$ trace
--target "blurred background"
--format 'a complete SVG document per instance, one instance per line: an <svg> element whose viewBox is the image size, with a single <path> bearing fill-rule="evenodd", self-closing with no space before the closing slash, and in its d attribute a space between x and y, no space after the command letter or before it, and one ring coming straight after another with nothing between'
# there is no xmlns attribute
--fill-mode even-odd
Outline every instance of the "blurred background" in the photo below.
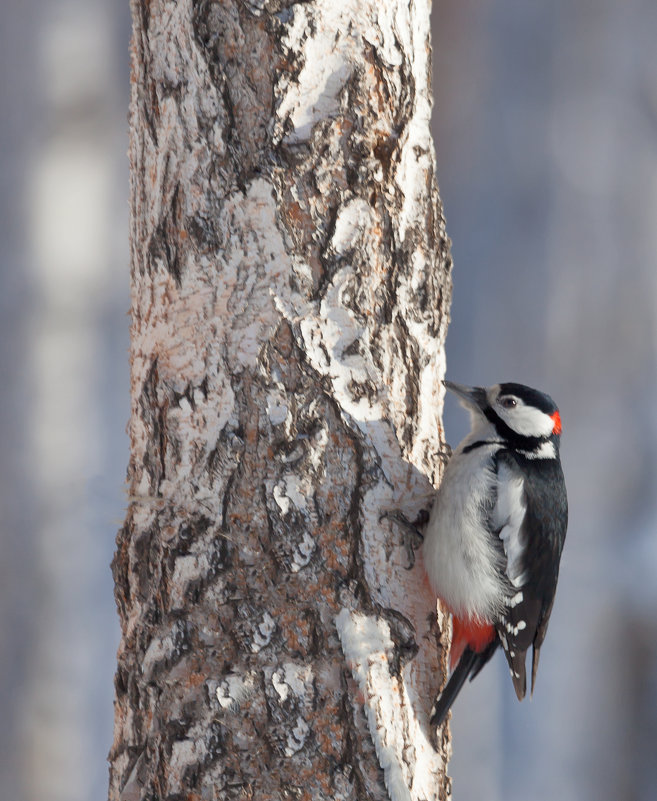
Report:
<svg viewBox="0 0 657 801"><path fill-rule="evenodd" d="M557 597L532 701L516 702L505 661L500 657L463 691L453 710L454 800L657 800L657 4L652 0L541 0L531 3L520 0L440 0L434 3L435 131L439 180L455 262L452 319L447 342L447 375L457 382L488 385L502 381L521 381L549 392L560 407L564 426L562 458L569 491L570 522ZM455 445L467 430L467 415L449 398L445 418L448 441Z"/></svg>
<svg viewBox="0 0 657 801"><path fill-rule="evenodd" d="M0 642L0 798L9 801L99 801L107 796L107 756L112 736L113 675L119 635L110 568L115 536L124 514L124 480L129 450L125 427L129 413L128 334L128 192L127 137L129 13L128 0L3 0L0 15L0 291Z"/></svg>
<svg viewBox="0 0 657 801"><path fill-rule="evenodd" d="M435 130L439 179L455 261L452 320L448 341L448 376L457 382L485 384L514 379L549 391L561 408L564 425L563 460L569 486L571 520L557 599L533 700L518 705L501 656L464 690L454 710L454 799L496 801L657 800L657 93L657 4L652 0L434 0ZM111 0L3 0L0 29L2 121L0 125L0 506L3 556L0 562L0 704L0 796L13 801L95 801L106 796L106 757L112 738L112 684L118 632L109 565L124 509L123 483L127 461L128 361L127 137L129 5ZM455 445L467 429L466 415L450 399L446 412L447 439Z"/></svg>

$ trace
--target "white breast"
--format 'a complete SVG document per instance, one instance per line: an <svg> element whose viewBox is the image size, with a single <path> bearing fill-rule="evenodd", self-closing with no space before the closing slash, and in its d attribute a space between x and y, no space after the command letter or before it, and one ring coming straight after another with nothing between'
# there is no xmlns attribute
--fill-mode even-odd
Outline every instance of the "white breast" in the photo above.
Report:
<svg viewBox="0 0 657 801"><path fill-rule="evenodd" d="M500 554L486 525L488 515L492 514L491 503L496 497L496 477L493 467L493 455L500 447L499 443L481 446L463 454L463 449L481 437L480 431L471 433L457 448L447 466L427 526L423 548L424 563L432 587L436 594L457 616L467 616L492 621L504 607L506 595L504 578L500 570Z"/></svg>

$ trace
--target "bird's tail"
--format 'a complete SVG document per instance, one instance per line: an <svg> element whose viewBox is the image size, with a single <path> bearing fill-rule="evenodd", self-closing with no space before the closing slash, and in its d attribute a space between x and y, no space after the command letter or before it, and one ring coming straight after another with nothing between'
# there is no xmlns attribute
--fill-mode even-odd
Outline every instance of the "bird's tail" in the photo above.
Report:
<svg viewBox="0 0 657 801"><path fill-rule="evenodd" d="M483 651L477 652L466 646L464 651L442 692L437 696L432 709L430 723L433 728L439 727L444 721L451 707L468 677L471 679L475 677L492 656L500 643L496 637Z"/></svg>
<svg viewBox="0 0 657 801"><path fill-rule="evenodd" d="M432 728L437 728L443 723L448 712L469 675L475 666L479 654L469 648L466 648L442 692L437 696L432 709L430 721Z"/></svg>

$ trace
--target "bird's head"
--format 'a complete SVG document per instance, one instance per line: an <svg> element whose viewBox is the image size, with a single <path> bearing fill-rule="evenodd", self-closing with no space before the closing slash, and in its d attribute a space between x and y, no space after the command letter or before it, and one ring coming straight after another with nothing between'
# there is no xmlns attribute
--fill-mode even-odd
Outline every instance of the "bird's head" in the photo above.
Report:
<svg viewBox="0 0 657 801"><path fill-rule="evenodd" d="M444 385L459 398L462 405L471 412L474 425L485 420L496 428L498 435L509 439L509 431L521 438L544 440L550 438L558 438L561 434L561 420L558 408L550 396L537 390L521 384L508 382L494 385L490 387L469 387L444 380Z"/></svg>

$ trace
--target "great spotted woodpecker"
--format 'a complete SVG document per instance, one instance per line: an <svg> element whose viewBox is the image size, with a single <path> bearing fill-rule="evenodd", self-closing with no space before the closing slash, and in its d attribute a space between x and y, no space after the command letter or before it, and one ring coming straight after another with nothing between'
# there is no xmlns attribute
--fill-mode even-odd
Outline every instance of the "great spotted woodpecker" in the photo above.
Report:
<svg viewBox="0 0 657 801"><path fill-rule="evenodd" d="M471 388L445 381L445 386L457 395L471 416L471 431L457 447L447 465L424 533L423 560L433 591L453 615L453 636L450 657L451 677L436 700L431 716L432 726L440 726L468 676L473 679L501 644L505 653L518 699L522 700L526 692L525 654L533 646L531 688L533 692L541 647L545 637L556 590L560 559L567 528L567 498L559 454L561 422L557 407L549 396L518 383L503 383L487 388Z"/></svg>

